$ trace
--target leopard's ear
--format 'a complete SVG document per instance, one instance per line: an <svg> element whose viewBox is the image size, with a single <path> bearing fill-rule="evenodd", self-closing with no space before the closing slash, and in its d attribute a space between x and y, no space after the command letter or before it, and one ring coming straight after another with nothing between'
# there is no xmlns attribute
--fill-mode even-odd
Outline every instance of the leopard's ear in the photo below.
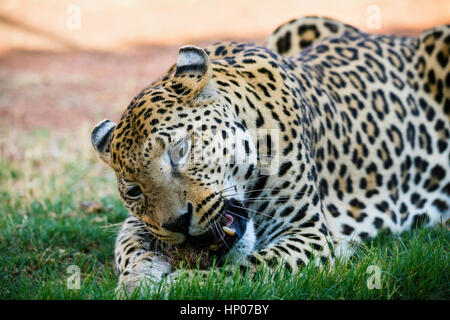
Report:
<svg viewBox="0 0 450 320"><path fill-rule="evenodd" d="M211 74L209 58L206 52L202 49L191 45L180 47L180 49L175 72L171 83L171 87L177 95L182 95L188 98L195 97L208 83L211 77Z"/></svg>
<svg viewBox="0 0 450 320"><path fill-rule="evenodd" d="M96 125L92 130L91 135L91 141L94 148L97 152L101 160L103 160L106 164L111 165L111 150L110 146L114 129L116 125L115 123L109 120L103 120Z"/></svg>

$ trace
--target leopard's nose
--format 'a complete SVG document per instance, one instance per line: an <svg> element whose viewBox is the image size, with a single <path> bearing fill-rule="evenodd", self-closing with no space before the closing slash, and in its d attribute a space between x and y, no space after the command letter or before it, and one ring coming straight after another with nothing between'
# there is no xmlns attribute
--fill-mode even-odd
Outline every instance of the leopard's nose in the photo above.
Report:
<svg viewBox="0 0 450 320"><path fill-rule="evenodd" d="M187 212L183 214L174 220L167 222L162 225L162 227L171 231L188 235L190 225L193 211L193 207L191 203L188 203L188 207Z"/></svg>

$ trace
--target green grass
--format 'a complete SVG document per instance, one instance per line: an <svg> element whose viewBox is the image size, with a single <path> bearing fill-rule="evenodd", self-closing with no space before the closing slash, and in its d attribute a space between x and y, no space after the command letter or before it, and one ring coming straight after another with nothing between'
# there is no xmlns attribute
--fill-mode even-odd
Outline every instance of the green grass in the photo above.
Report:
<svg viewBox="0 0 450 320"><path fill-rule="evenodd" d="M88 128L83 128L80 132L57 135L40 131L13 136L7 145L1 146L0 171L0 280L1 286L0 299L113 299L117 278L113 268L113 246L119 223L128 215L117 194L113 173L101 164L90 149ZM384 234L358 248L355 255L346 262L338 261L332 272L307 266L298 274L292 275L282 271L271 273L261 270L257 281L247 281L240 276L226 276L221 272L212 274L206 282L201 282L199 277L187 277L180 280L176 286L163 285L142 295L135 294L129 298L146 299L162 298L168 292L168 299L450 299L450 259L449 248L450 232L445 226L429 230L419 229L404 234L400 237ZM67 289L67 279L72 275L66 272L70 265L79 266L81 273L81 289ZM367 273L368 266L377 265L381 271L381 288L369 290L367 284L371 273ZM100 201L103 205L103 211L96 213L88 213L79 208L83 201Z"/></svg>

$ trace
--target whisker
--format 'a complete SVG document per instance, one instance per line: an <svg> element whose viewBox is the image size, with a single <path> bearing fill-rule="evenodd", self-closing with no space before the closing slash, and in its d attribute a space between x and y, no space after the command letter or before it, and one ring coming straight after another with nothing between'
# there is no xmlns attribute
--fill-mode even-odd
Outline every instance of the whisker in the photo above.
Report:
<svg viewBox="0 0 450 320"><path fill-rule="evenodd" d="M247 180L241 183L238 183L232 186L226 188L217 192L218 193L223 192L225 190L229 189L234 188L239 185L245 184L251 181L258 180L267 176L259 176L259 177L252 179Z"/></svg>
<svg viewBox="0 0 450 320"><path fill-rule="evenodd" d="M228 192L226 191L230 189L234 189L235 192L236 190L236 185L234 185L229 187L228 187L222 190L216 191L215 194L224 192Z"/></svg>
<svg viewBox="0 0 450 320"><path fill-rule="evenodd" d="M257 200L276 200L285 202L290 200L290 197L263 197L259 198L257 197L255 198L248 198L244 199L247 201L249 200L253 202Z"/></svg>
<svg viewBox="0 0 450 320"><path fill-rule="evenodd" d="M257 197L253 198L247 198L243 200L246 202L250 202L250 203L254 202L263 201L269 201L276 200L280 202L286 202L290 200L290 197ZM221 198L228 199L225 197L229 197L234 195L227 195L224 197Z"/></svg>
<svg viewBox="0 0 450 320"><path fill-rule="evenodd" d="M234 205L231 206L235 207L240 208L250 211L261 214L262 215L269 218L274 219L275 219L274 217L270 216L259 211L243 207Z"/></svg>
<svg viewBox="0 0 450 320"><path fill-rule="evenodd" d="M244 191L243 193L249 193L259 191L272 191L276 189L277 188L272 188L270 189L258 189L252 190L254 189Z"/></svg>
<svg viewBox="0 0 450 320"><path fill-rule="evenodd" d="M237 193L233 194L225 195L221 195L219 196L223 199L228 199L225 197L229 197L238 195L240 194Z"/></svg>
<svg viewBox="0 0 450 320"><path fill-rule="evenodd" d="M101 226L99 227L102 228L107 228L112 227L119 226L123 224L123 222L119 222L121 223L112 224Z"/></svg>

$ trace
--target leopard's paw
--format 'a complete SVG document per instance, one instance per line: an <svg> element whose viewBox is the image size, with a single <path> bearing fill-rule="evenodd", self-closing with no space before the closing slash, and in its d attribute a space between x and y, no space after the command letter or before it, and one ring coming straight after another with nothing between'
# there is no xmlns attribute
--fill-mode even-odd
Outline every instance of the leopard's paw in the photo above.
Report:
<svg viewBox="0 0 450 320"><path fill-rule="evenodd" d="M158 285L151 277L140 274L128 274L130 275L121 276L118 284L115 290L115 294L117 299L125 299L131 296L137 291L139 295L143 295L154 287Z"/></svg>
<svg viewBox="0 0 450 320"><path fill-rule="evenodd" d="M165 276L171 272L171 265L164 259L160 259L157 257L152 257L152 259L145 259L137 261L128 267L120 276L118 285L115 291L117 298L121 299L129 297L138 290L138 295L144 295L149 292L160 288L162 280Z"/></svg>

